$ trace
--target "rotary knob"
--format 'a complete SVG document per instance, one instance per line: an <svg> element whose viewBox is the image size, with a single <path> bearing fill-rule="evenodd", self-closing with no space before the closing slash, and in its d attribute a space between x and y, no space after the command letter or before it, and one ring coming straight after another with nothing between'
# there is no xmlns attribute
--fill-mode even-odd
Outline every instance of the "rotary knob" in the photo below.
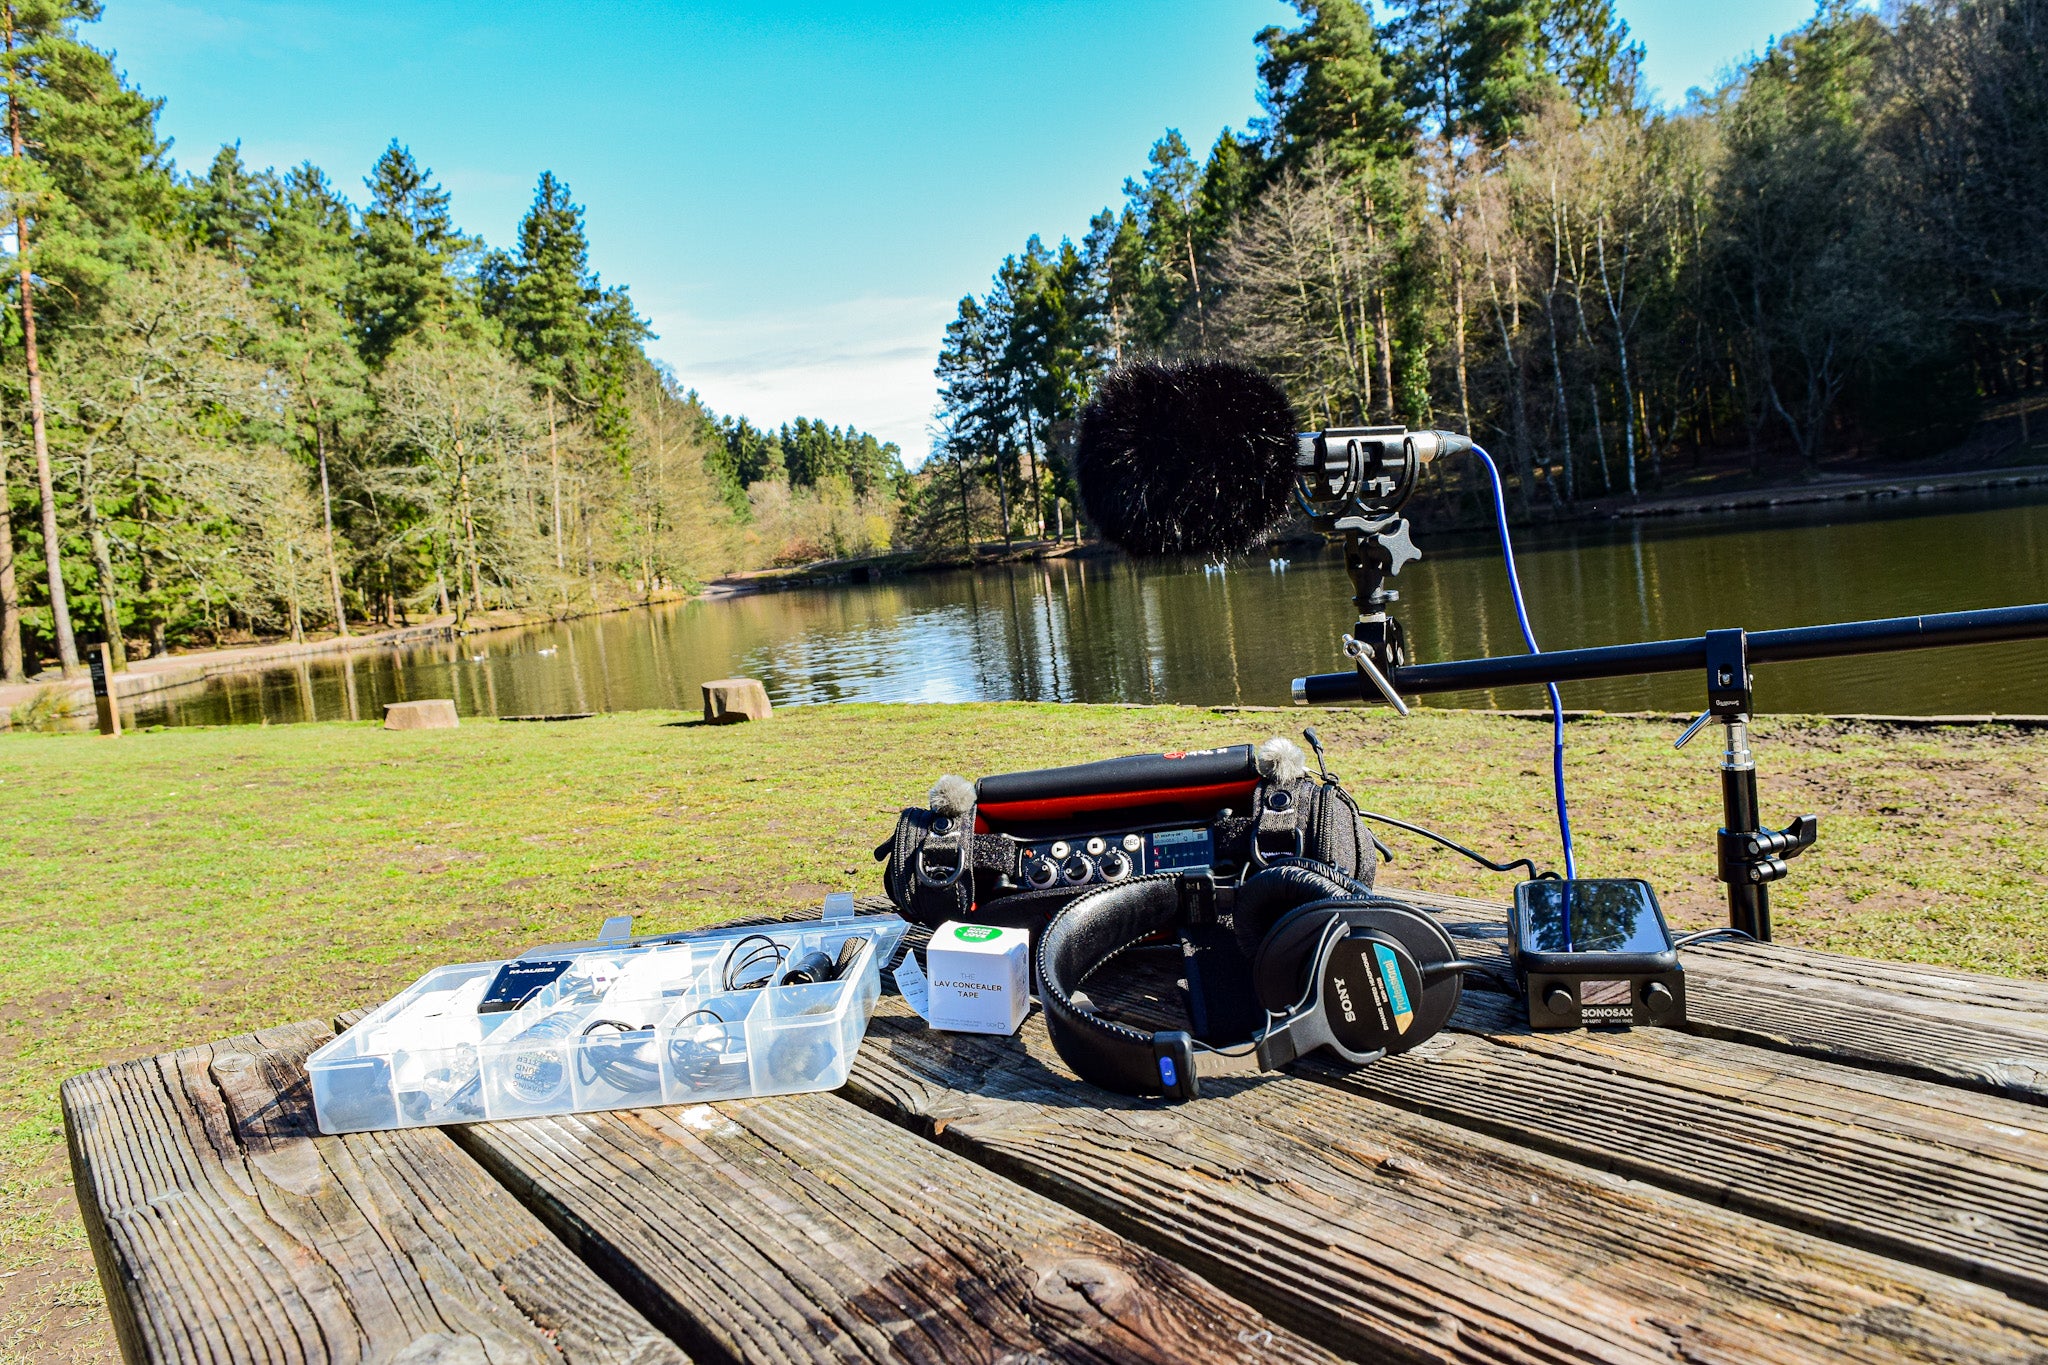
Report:
<svg viewBox="0 0 2048 1365"><path fill-rule="evenodd" d="M1553 984L1546 989L1543 995L1544 1005L1555 1015L1569 1015L1574 1010L1575 1002L1573 994L1569 987L1561 984Z"/></svg>
<svg viewBox="0 0 2048 1365"><path fill-rule="evenodd" d="M1060 866L1060 874L1064 881L1071 885L1080 885L1090 881L1095 872L1095 863L1084 854L1075 853L1065 859Z"/></svg>
<svg viewBox="0 0 2048 1365"><path fill-rule="evenodd" d="M1100 858L1098 866L1101 877L1104 881L1118 881L1128 876L1132 869L1132 863L1128 855L1121 850L1111 849Z"/></svg>
<svg viewBox="0 0 2048 1365"><path fill-rule="evenodd" d="M1059 880L1060 872L1058 865L1049 858L1042 855L1033 855L1024 861L1022 871L1025 880L1033 889L1044 889L1052 886Z"/></svg>

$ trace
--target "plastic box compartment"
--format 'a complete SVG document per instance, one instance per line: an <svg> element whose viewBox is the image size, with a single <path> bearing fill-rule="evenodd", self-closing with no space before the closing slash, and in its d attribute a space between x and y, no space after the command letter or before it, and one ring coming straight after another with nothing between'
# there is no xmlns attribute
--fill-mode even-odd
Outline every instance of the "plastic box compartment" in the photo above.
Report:
<svg viewBox="0 0 2048 1365"><path fill-rule="evenodd" d="M308 1069L320 1131L339 1133L835 1089L844 1082L880 991L880 966L893 955L908 925L892 914L707 931L627 944L550 946L524 955L570 961L563 975L511 1011L479 1015L477 1007L503 961L438 967L310 1056ZM813 984L782 984L789 967L815 951L835 958L853 938L868 940L841 979Z"/></svg>

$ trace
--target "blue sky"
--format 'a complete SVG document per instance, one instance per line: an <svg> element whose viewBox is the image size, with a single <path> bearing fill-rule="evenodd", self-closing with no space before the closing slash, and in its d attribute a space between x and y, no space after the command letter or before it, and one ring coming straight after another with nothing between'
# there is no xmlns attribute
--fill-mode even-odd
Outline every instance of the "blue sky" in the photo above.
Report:
<svg viewBox="0 0 2048 1365"><path fill-rule="evenodd" d="M1169 125L1200 149L1255 114L1253 33L1293 16L1278 0L855 0L851 3L617 3L576 7L511 0L365 5L359 0L107 0L107 18L87 31L145 92L167 99L161 121L182 167L201 170L221 143L238 141L252 166L315 161L354 199L376 155L395 135L451 190L457 223L495 244L509 243L541 169L554 169L587 207L593 262L608 282L625 283L660 337L649 347L715 407L771 426L801 414L868 428L921 459L935 394L931 371L940 333L962 293L981 292L997 262L1032 234L1078 236ZM1814 12L1812 0L1619 0L1620 11L1647 47L1649 81L1671 102Z"/></svg>

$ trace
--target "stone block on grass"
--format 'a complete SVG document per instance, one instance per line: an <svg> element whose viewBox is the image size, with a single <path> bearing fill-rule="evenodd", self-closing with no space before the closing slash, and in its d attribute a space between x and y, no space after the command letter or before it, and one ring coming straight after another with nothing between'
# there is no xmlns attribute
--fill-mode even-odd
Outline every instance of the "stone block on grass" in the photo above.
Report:
<svg viewBox="0 0 2048 1365"><path fill-rule="evenodd" d="M704 682L702 686L704 721L708 724L726 724L768 719L772 714L772 708L762 683L752 678L731 678Z"/></svg>
<svg viewBox="0 0 2048 1365"><path fill-rule="evenodd" d="M384 728L388 730L412 730L457 728L459 721L453 699L430 699L386 704Z"/></svg>

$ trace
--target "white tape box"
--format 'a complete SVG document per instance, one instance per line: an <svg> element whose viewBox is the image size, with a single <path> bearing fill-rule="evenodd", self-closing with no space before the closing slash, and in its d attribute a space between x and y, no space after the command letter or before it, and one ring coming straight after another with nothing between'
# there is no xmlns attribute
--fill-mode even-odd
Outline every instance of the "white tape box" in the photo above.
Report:
<svg viewBox="0 0 2048 1365"><path fill-rule="evenodd" d="M929 1024L941 1030L1009 1035L1015 1033L1030 1010L1029 932L1022 929L949 921L934 932L927 949L926 974L929 979Z"/></svg>

